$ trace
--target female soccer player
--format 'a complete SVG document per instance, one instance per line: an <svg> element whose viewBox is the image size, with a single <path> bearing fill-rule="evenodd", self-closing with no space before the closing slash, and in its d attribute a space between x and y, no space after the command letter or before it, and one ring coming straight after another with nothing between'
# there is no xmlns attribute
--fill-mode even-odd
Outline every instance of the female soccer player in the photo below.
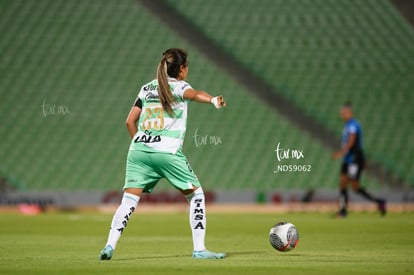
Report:
<svg viewBox="0 0 414 275"><path fill-rule="evenodd" d="M348 197L347 187L350 182L353 190L365 198L373 202L377 203L378 209L383 216L386 212L386 203L384 199L375 198L367 192L364 188L360 186L360 177L365 164L364 155L362 144L362 130L357 120L353 116L351 103L347 102L341 107L340 115L345 123L343 130L342 143L342 148L331 156L335 159L343 158L340 177L340 209L336 217L346 217L347 213Z"/></svg>
<svg viewBox="0 0 414 275"><path fill-rule="evenodd" d="M142 87L133 106L130 111L126 121L127 128L132 139L127 157L125 182L123 198L113 217L107 243L100 255L100 260L110 260L117 243L140 199L142 193L150 193L161 178L166 178L176 189L180 190L190 204L190 210L189 217L193 241L193 250L192 257L200 259L219 259L225 257L225 254L208 251L205 246L206 218L205 197L199 181L182 152L182 147L186 129L187 107L189 101L213 104L217 109L227 105L222 96L214 97L203 91L195 90L185 81L188 73L187 53L180 49L174 48L165 51L157 69L157 78Z"/></svg>

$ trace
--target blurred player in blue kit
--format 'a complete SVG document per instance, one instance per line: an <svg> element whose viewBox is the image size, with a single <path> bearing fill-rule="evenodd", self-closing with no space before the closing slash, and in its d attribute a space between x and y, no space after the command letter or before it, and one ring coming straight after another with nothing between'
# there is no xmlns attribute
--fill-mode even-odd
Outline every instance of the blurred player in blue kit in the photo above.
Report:
<svg viewBox="0 0 414 275"><path fill-rule="evenodd" d="M360 186L360 180L361 174L364 168L365 162L362 139L362 130L360 124L353 116L352 106L350 102L346 102L341 108L340 115L345 123L342 134L342 144L341 149L332 155L333 159L337 159L341 158L343 159L341 167L340 178L340 195L339 204L340 208L337 214L338 217L347 217L348 195L347 187L350 182L353 190L353 191L371 201L376 203L382 216L386 214L386 203L384 199L376 198L367 192L364 188Z"/></svg>

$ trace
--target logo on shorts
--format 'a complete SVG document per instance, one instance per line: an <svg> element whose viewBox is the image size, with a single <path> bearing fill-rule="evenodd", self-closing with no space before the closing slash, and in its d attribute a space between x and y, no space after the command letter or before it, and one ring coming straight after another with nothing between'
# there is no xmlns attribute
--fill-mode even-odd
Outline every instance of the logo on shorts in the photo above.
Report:
<svg viewBox="0 0 414 275"><path fill-rule="evenodd" d="M186 161L186 166L187 164L188 169L192 174L193 172L193 171L188 161Z"/></svg>

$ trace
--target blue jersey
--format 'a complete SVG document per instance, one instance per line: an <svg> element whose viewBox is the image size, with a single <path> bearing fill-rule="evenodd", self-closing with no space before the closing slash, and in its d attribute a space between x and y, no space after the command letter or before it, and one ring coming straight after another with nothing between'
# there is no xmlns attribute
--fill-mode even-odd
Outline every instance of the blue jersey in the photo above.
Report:
<svg viewBox="0 0 414 275"><path fill-rule="evenodd" d="M345 163L362 163L364 162L364 158L362 144L362 130L357 120L353 119L349 119L351 120L347 121L344 127L342 135L342 149L348 142L351 134L355 134L356 135L356 139L354 144L348 151L344 156L343 161Z"/></svg>

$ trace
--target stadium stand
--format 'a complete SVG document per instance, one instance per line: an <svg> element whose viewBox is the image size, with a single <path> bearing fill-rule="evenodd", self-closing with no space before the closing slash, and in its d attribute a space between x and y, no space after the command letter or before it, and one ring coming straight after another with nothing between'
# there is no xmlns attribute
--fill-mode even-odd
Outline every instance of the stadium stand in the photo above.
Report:
<svg viewBox="0 0 414 275"><path fill-rule="evenodd" d="M312 117L340 135L341 123L337 118L338 106L346 100L352 100L358 116L365 130L365 141L369 157L379 163L405 181L414 186L414 177L411 161L414 151L412 119L414 112L411 105L414 100L412 92L414 85L414 47L414 31L389 1L277 1L245 1L239 0L223 5L221 1L216 0L205 2L184 0L174 1L170 0L171 7L194 23L198 29L224 48L241 62L291 100Z"/></svg>
<svg viewBox="0 0 414 275"><path fill-rule="evenodd" d="M129 139L124 123L126 116L140 86L154 76L156 64L162 51L168 47L184 47L190 54L190 67L189 82L195 87L222 94L228 99L228 108L218 111L207 105L190 104L187 138L183 149L206 189L253 189L258 190L289 189L336 188L338 164L330 160L330 152L318 141L313 139L238 84L208 60L190 44L185 42L135 1L0 1L0 30L4 37L0 41L1 70L0 77L0 115L2 123L0 130L0 170L6 179L20 189L37 190L120 189L123 183L124 165ZM270 2L261 6L249 1L243 6L224 1L219 9L213 5L217 1L177 1L177 8L190 17L198 27L244 63L313 116L335 130L341 125L337 118L337 105L347 98L343 93L371 90L382 92L372 102L363 94L354 100L364 125L372 124L367 132L367 143L370 152L376 152L378 160L389 161L388 168L408 174L405 160L412 156L411 129L402 127L396 135L395 119L409 125L410 111L400 112L413 97L406 91L414 86L412 81L404 82L408 73L412 72L412 62L407 43L412 41L395 11L391 21L399 27L399 40L388 42L399 50L402 42L408 52L389 53L386 59L359 61L360 56L371 55L370 50L360 52L358 47L363 40L351 40L355 48L350 54L344 48L338 52L344 40L337 36L335 31L325 29L331 36L325 37L324 30L320 30L320 37L313 40L305 35L310 31L302 23L311 19L328 25L343 24L332 16L326 19L315 6L312 10L314 17L289 16L295 6L307 10L305 1L279 9ZM389 100L397 100L402 105L390 106L395 114L385 121L390 130L377 141L373 142L378 132L370 130L384 124L385 106ZM280 141L282 148L303 151L304 159L277 162L275 150ZM273 173L278 164L311 165L311 173ZM391 64L402 73L392 81L376 65L390 73L388 57L394 60ZM285 32L279 34L283 39L267 39L271 30L278 27ZM321 9L330 15L337 11L333 4L325 6L320 3ZM380 183L367 177L365 182L371 187L379 187ZM385 88L396 90L396 95L390 96ZM379 82L369 82L378 76L385 77ZM401 162L392 157L401 153ZM303 35L302 39L296 39L294 33ZM340 58L347 55L351 60L344 61ZM171 188L161 183L159 189ZM388 142L398 136L399 142ZM376 114L375 120L370 117L366 114ZM401 144L407 144L406 150L401 149ZM257 17L250 17L252 10ZM379 52L371 56L381 57ZM275 17L278 12L285 16ZM273 18L279 18L276 25ZM290 32L288 27L296 27ZM361 31L361 37L367 34ZM382 53L388 53L387 47Z"/></svg>

